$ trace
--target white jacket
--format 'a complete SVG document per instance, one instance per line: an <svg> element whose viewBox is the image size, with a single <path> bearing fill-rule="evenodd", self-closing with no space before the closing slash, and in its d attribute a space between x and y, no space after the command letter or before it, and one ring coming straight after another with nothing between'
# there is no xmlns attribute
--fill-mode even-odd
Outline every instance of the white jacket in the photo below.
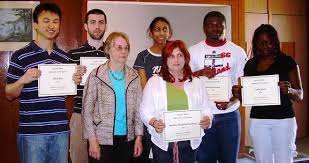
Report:
<svg viewBox="0 0 309 163"><path fill-rule="evenodd" d="M155 75L149 79L144 89L143 94L142 102L140 106L140 110L142 121L146 125L151 136L151 139L154 144L163 150L168 151L168 143L163 141L162 134L157 133L153 127L149 123L150 119L154 117L157 119L162 119L162 113L167 110L167 101L166 82L163 78L157 75ZM187 96L188 100L189 110L199 109L202 108L203 115L208 115L212 122L211 106L204 83L200 78L194 78L190 83L189 80L185 81L184 86L184 90ZM198 139L191 139L191 145L192 149L196 149L200 144L202 139L200 138ZM201 134L204 135L203 129Z"/></svg>

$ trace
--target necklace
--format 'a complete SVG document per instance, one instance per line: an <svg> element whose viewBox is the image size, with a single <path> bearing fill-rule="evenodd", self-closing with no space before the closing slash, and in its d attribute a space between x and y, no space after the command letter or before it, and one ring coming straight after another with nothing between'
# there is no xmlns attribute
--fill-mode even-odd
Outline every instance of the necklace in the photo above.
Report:
<svg viewBox="0 0 309 163"><path fill-rule="evenodd" d="M108 68L108 70L110 73L113 79L120 81L125 79L125 72L124 70L124 75L120 78L116 77L114 73Z"/></svg>

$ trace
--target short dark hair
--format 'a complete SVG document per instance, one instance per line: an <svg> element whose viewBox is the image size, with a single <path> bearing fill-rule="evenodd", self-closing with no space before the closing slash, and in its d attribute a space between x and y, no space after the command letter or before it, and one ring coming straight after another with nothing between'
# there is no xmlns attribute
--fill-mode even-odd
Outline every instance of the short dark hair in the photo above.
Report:
<svg viewBox="0 0 309 163"><path fill-rule="evenodd" d="M99 9L93 9L89 11L88 11L86 15L85 16L85 22L83 23L87 24L90 13L91 14L104 15L105 20L105 24L107 22L106 15L104 11Z"/></svg>
<svg viewBox="0 0 309 163"><path fill-rule="evenodd" d="M280 43L278 34L276 30L272 25L268 24L261 24L255 31L252 40L252 50L251 52L253 56L254 57L258 55L257 45L258 39L261 34L267 34L269 38L270 39L274 49L275 55L279 55L281 52L280 47Z"/></svg>
<svg viewBox="0 0 309 163"><path fill-rule="evenodd" d="M35 9L33 13L33 21L36 23L38 23L38 18L40 14L44 11L48 11L54 13L58 15L61 21L62 15L61 10L59 6L55 3L40 3Z"/></svg>
<svg viewBox="0 0 309 163"><path fill-rule="evenodd" d="M221 12L217 11L212 11L208 13L207 13L204 18L203 23L203 28L205 28L207 21L207 19L214 17L218 17L223 19L225 24L226 22L226 18L225 17Z"/></svg>

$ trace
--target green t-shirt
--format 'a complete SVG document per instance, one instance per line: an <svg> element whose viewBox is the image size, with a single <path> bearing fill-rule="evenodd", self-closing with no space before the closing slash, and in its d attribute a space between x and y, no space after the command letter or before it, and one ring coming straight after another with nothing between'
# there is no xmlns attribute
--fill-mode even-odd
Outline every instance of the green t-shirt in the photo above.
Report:
<svg viewBox="0 0 309 163"><path fill-rule="evenodd" d="M170 111L187 110L188 110L188 101L187 96L184 90L176 87L171 83L167 82L167 110Z"/></svg>

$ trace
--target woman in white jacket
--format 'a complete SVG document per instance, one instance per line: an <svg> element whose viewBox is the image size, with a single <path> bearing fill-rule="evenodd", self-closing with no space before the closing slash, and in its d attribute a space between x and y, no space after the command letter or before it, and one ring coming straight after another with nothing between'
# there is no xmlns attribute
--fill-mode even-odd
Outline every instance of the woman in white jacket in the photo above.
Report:
<svg viewBox="0 0 309 163"><path fill-rule="evenodd" d="M151 135L151 139L153 143L153 151L154 163L192 163L195 161L196 151L201 142L201 138L169 143L163 140L162 133L165 127L162 115L164 111L170 111L201 110L202 114L200 122L201 129L210 128L212 117L210 110L210 103L207 94L205 85L201 79L193 76L191 69L189 65L190 57L189 53L184 44L181 40L167 42L162 52L162 66L159 75L156 75L149 79L144 89L143 99L140 110L142 119L148 130ZM203 130L201 130L201 135L204 135Z"/></svg>

